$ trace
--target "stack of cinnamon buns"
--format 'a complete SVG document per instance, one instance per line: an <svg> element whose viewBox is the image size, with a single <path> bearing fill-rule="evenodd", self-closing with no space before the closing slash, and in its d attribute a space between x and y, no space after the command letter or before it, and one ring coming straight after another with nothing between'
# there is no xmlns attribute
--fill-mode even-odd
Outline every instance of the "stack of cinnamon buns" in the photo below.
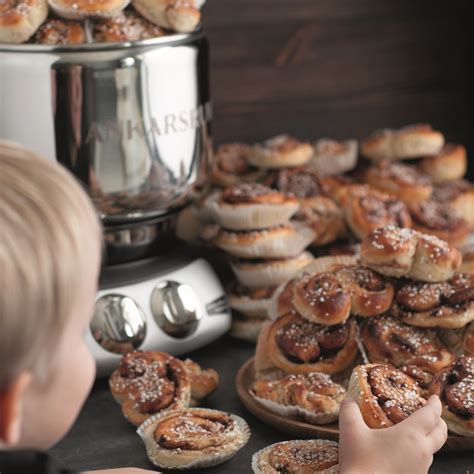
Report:
<svg viewBox="0 0 474 474"><path fill-rule="evenodd" d="M201 16L200 9L206 0L132 0L129 9L130 0L3 0L0 5L0 43L26 43L53 45L64 45L99 42L121 42L142 40L162 36L171 32L191 32L198 26Z"/></svg>
<svg viewBox="0 0 474 474"><path fill-rule="evenodd" d="M232 144L220 146L214 160L213 183L217 188L192 211L195 221L214 228L205 240L234 256L230 262L238 281L229 287L229 301L236 314L234 335L248 339L258 337L254 361L255 381L249 391L258 403L277 414L315 424L331 423L338 419L339 405L348 392L358 402L367 425L380 429L400 422L424 404L431 393L441 396L443 415L451 432L474 437L474 277L471 273L473 250L463 248L474 226L474 186L463 179L466 171L466 151L462 145L446 143L441 133L424 124L400 129L379 131L360 143L360 157L354 141L340 142L324 139L312 145L288 136L280 136L258 145ZM281 223L266 221L264 226L250 226L250 213L237 215L236 208L264 205L294 206ZM272 458L298 464L289 451L294 442L267 448L254 457L254 472L271 472ZM254 241L273 235L285 249L289 244L287 234L281 231L288 225L301 234L288 251L280 254L254 253ZM309 237L308 228L313 234L303 255L313 255L303 268L295 266L283 276L273 262L291 262L304 248L295 244ZM221 210L228 207L234 208L236 222L224 219ZM269 270L248 278L253 265ZM235 330L244 320L253 332ZM204 235L197 231L193 236L197 240Z"/></svg>

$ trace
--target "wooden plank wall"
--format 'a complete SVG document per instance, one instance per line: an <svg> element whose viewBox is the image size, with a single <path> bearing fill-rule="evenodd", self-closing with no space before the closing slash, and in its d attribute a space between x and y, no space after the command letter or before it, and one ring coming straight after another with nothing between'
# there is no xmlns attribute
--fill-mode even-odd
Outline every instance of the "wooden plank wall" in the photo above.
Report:
<svg viewBox="0 0 474 474"><path fill-rule="evenodd" d="M415 122L429 122L445 132L450 140L466 143L474 153L472 134L472 91L473 2L469 0L438 1L434 0L209 0L203 10L204 22L211 44L211 87L214 104L213 136L217 144L232 140L256 141L281 132L288 132L307 139L328 136L337 138L352 137L361 138L374 129L387 126L396 127Z"/></svg>

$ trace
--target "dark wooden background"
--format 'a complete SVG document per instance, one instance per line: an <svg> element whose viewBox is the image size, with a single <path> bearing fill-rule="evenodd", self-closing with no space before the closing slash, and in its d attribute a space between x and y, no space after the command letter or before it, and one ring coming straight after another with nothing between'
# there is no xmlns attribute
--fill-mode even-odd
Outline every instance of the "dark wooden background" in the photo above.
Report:
<svg viewBox="0 0 474 474"><path fill-rule="evenodd" d="M449 140L465 143L474 154L474 141L472 135L472 75L474 8L472 0L437 1L433 0L209 0L203 10L204 24L211 42L211 81L214 110L213 136L217 144L232 140L257 141L284 131L306 139L328 136L336 138L350 137L361 138L374 129L387 126L396 127L415 122L429 122L444 132Z"/></svg>

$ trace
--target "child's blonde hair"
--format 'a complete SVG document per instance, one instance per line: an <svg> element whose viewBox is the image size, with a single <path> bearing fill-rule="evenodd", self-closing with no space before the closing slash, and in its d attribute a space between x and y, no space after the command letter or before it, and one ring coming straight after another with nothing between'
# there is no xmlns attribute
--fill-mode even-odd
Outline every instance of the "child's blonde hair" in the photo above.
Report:
<svg viewBox="0 0 474 474"><path fill-rule="evenodd" d="M92 204L78 182L63 167L52 161L39 157L18 145L0 140L0 389L23 370L31 370L44 377L52 355L71 310L71 306L82 277L82 259L85 252L90 251L92 241L100 245L100 226Z"/></svg>

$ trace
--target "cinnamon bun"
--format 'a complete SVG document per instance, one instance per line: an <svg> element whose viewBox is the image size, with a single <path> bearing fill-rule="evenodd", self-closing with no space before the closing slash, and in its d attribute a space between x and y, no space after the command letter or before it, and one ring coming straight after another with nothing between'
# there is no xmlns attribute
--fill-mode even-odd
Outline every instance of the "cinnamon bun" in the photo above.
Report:
<svg viewBox="0 0 474 474"><path fill-rule="evenodd" d="M89 17L100 18L111 18L121 13L128 4L130 0L48 0L48 4L55 14L61 18L72 20L81 20Z"/></svg>
<svg viewBox="0 0 474 474"><path fill-rule="evenodd" d="M244 314L234 311L232 314L232 319L231 328L229 334L234 338L254 344L257 342L259 335L264 324L266 320L261 318L248 316Z"/></svg>
<svg viewBox="0 0 474 474"><path fill-rule="evenodd" d="M430 179L418 172L416 168L412 166L394 162L384 161L380 161L367 169L364 173L364 181L372 187L392 195L396 197L407 204L411 204L421 202L429 199L432 193L433 189Z"/></svg>
<svg viewBox="0 0 474 474"><path fill-rule="evenodd" d="M432 283L409 281L405 282L397 289L391 311L393 315L408 324L423 327L458 328L462 327L474 320L474 275L457 273L447 282Z"/></svg>
<svg viewBox="0 0 474 474"><path fill-rule="evenodd" d="M232 309L250 318L262 319L263 320L267 318L272 298L276 288L274 287L247 288L235 282L228 288L227 295L228 303Z"/></svg>
<svg viewBox="0 0 474 474"><path fill-rule="evenodd" d="M384 278L367 268L356 266L342 266L333 268L330 272L325 272L310 276L305 275L294 285L292 302L297 312L302 316L312 322L329 325L338 324L344 321L352 314L365 317L369 317L384 313L389 309L392 303L394 292L393 285L387 282Z"/></svg>
<svg viewBox="0 0 474 474"><path fill-rule="evenodd" d="M450 431L463 436L474 437L474 357L470 356L462 356L450 366L446 368L435 376L430 386L429 393L439 395L443 406L442 413L442 417L445 421Z"/></svg>
<svg viewBox="0 0 474 474"><path fill-rule="evenodd" d="M216 390L219 383L219 374L212 368L204 369L197 363L189 359L185 359L183 362L189 377L191 386L191 395L192 401L195 405L211 394Z"/></svg>
<svg viewBox="0 0 474 474"><path fill-rule="evenodd" d="M455 215L466 220L471 228L474 228L474 186L469 182L461 179L439 184L440 185L435 186L433 193L433 199L438 201L449 208Z"/></svg>
<svg viewBox="0 0 474 474"><path fill-rule="evenodd" d="M125 11L111 18L101 19L94 21L93 28L93 36L95 42L117 42L136 41L163 36L167 33L163 29L155 25L132 11Z"/></svg>
<svg viewBox="0 0 474 474"><path fill-rule="evenodd" d="M314 151L313 156L306 166L309 169L317 172L324 176L330 176L342 174L353 170L357 164L357 159L358 145L356 140L349 140L340 142L335 140L327 139L320 139L314 143L313 148Z"/></svg>
<svg viewBox="0 0 474 474"><path fill-rule="evenodd" d="M361 243L361 263L377 272L388 276L405 277L428 282L439 282L447 280L459 269L462 259L460 252L446 242L434 236L430 236L410 229L402 229L391 226L377 229L370 233Z"/></svg>
<svg viewBox="0 0 474 474"><path fill-rule="evenodd" d="M459 272L466 273L474 273L474 245L470 244L459 249L462 255L462 263L460 269L459 267Z"/></svg>
<svg viewBox="0 0 474 474"><path fill-rule="evenodd" d="M35 32L46 19L48 14L48 4L46 0L3 0L0 4L0 42L7 43L25 43Z"/></svg>
<svg viewBox="0 0 474 474"><path fill-rule="evenodd" d="M317 372L305 374L290 375L274 380L256 380L250 390L251 395L263 406L271 411L286 417L298 418L314 424L327 424L337 420L339 413L340 404L345 397L346 391L342 386L332 381L329 375Z"/></svg>
<svg viewBox="0 0 474 474"><path fill-rule="evenodd" d="M416 203L409 206L411 216L413 223L413 228L423 233L433 235L448 242L453 245L458 246L462 245L466 240L469 235L470 229L468 223L462 218L455 215L450 208L435 200L428 200L424 202Z"/></svg>
<svg viewBox="0 0 474 474"><path fill-rule="evenodd" d="M220 248L233 256L244 258L291 258L301 253L315 239L315 232L308 226L298 221L294 221L263 229L248 231L232 231L223 229L218 233L213 242L215 246Z"/></svg>
<svg viewBox="0 0 474 474"><path fill-rule="evenodd" d="M457 329L443 329L439 331L440 337L443 341L454 353L458 355L474 356L474 321L465 326Z"/></svg>
<svg viewBox="0 0 474 474"><path fill-rule="evenodd" d="M289 374L306 374L312 372L319 372L334 374L342 371L354 361L358 350L355 338L356 330L356 321L350 320L342 324L330 326L324 326L310 322L295 314L287 314L274 321L267 321L261 331L257 344L255 360L255 367L258 379L268 374L279 370Z"/></svg>
<svg viewBox="0 0 474 474"><path fill-rule="evenodd" d="M136 11L149 21L160 27L175 31L181 33L187 33L195 30L199 24L201 17L200 9L206 0L132 0L132 6Z"/></svg>
<svg viewBox="0 0 474 474"><path fill-rule="evenodd" d="M273 444L255 453L252 458L252 467L254 474L276 474L280 473L297 474L339 474L339 463L338 465L339 450L337 442L320 439L316 440L294 440Z"/></svg>
<svg viewBox="0 0 474 474"><path fill-rule="evenodd" d="M376 429L390 427L402 421L424 405L426 401L421 394L420 388L415 380L403 372L389 365L375 363L357 366L353 371L349 382L348 393L358 404L365 423L371 428Z"/></svg>
<svg viewBox="0 0 474 474"><path fill-rule="evenodd" d="M189 375L183 362L167 354L160 352L134 351L124 355L118 367L112 374L109 380L109 385L113 395L122 405L122 411L125 417L133 424L137 426L154 414L161 412L189 406L191 399L191 385Z"/></svg>
<svg viewBox="0 0 474 474"><path fill-rule="evenodd" d="M467 169L467 156L465 147L459 144L447 143L436 155L423 158L419 165L420 170L426 174L431 178L432 182L436 184L463 178Z"/></svg>
<svg viewBox="0 0 474 474"><path fill-rule="evenodd" d="M300 209L293 218L304 223L313 230L315 235L312 244L315 246L322 246L332 242L346 235L347 231L344 216L342 210L329 198L321 197L306 199L302 204Z"/></svg>
<svg viewBox="0 0 474 474"><path fill-rule="evenodd" d="M367 352L371 363L385 363L390 364L409 375L416 380L422 389L427 389L432 379L433 375L453 362L455 358L454 354L448 350L440 340L435 330L422 329L405 324L392 317L387 315L376 318L369 319L363 322L361 333L362 341Z"/></svg>
<svg viewBox="0 0 474 474"><path fill-rule="evenodd" d="M252 149L249 156L249 162L257 168L272 169L277 169L302 166L310 160L313 154L313 149L310 143L300 141L288 135L279 135L267 140L261 144L255 145Z"/></svg>
<svg viewBox="0 0 474 474"><path fill-rule="evenodd" d="M162 469L194 469L210 467L223 463L233 457L247 442L250 436L250 430L246 422L241 418L234 415L215 410L196 408L184 409L151 418L139 428L137 432L144 442L150 461L156 466Z"/></svg>
<svg viewBox="0 0 474 474"><path fill-rule="evenodd" d="M266 228L287 222L298 210L299 204L296 198L284 194L263 185L255 183L243 183L226 189L210 198L208 204L215 219L222 227L232 230L253 230Z"/></svg>
<svg viewBox="0 0 474 474"><path fill-rule="evenodd" d="M396 227L407 228L411 227L412 223L408 209L403 202L385 193L378 191L367 186L357 185L353 185L348 187L341 197L341 205L348 225L350 229L357 238L362 239L369 233L378 228L391 225Z"/></svg>
<svg viewBox="0 0 474 474"><path fill-rule="evenodd" d="M249 145L242 143L231 143L224 144L219 147L214 155L212 173L211 178L214 185L221 187L227 187L235 185L241 182L256 182L259 178L263 176L263 172L255 168L248 163L248 158L251 148Z"/></svg>
<svg viewBox="0 0 474 474"><path fill-rule="evenodd" d="M256 288L264 286L277 286L289 280L299 271L314 260L311 253L307 252L303 252L292 258L268 260L251 260L235 259L231 260L230 265L239 282L244 286L251 288Z"/></svg>
<svg viewBox="0 0 474 474"><path fill-rule="evenodd" d="M49 19L41 25L32 39L32 42L36 44L57 45L82 44L86 42L85 32L81 22L70 21L55 19Z"/></svg>
<svg viewBox="0 0 474 474"><path fill-rule="evenodd" d="M397 130L386 129L376 131L361 143L361 154L366 157L374 161L385 160L393 160L415 158L422 156L438 155L444 144L444 137L442 133L433 129L429 124L417 124L404 127Z"/></svg>

